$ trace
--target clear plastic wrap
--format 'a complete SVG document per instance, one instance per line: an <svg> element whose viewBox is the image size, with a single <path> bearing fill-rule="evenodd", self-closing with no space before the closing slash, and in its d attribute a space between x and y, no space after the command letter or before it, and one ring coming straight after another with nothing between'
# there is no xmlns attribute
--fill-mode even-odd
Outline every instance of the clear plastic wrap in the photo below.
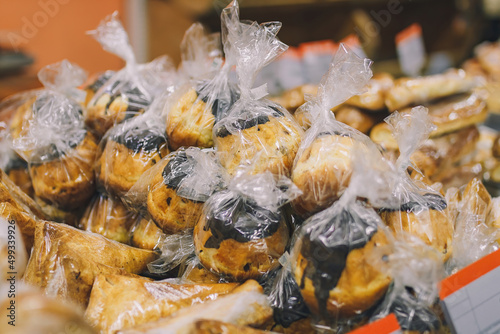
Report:
<svg viewBox="0 0 500 334"><path fill-rule="evenodd" d="M266 87L262 86L252 89L257 72L288 48L275 37L282 25L278 22L271 22L259 24L249 21L239 21L239 9L237 1L233 1L224 10L221 17L225 52L227 57L234 60L239 81L240 99L234 103L227 115L215 124L213 133L215 146L220 154L221 164L227 169L229 174L234 175L239 167L252 165L256 174L268 170L275 174L289 176L290 170L302 136L302 131L291 115L282 107L268 100L261 98L267 94Z"/></svg>
<svg viewBox="0 0 500 334"><path fill-rule="evenodd" d="M101 73L99 73L93 76L85 87L86 96L84 104L87 107L94 96L99 89L106 84L106 82L114 76L116 72L114 71L109 70Z"/></svg>
<svg viewBox="0 0 500 334"><path fill-rule="evenodd" d="M191 257L194 255L195 249L193 242L193 237L191 233L184 233L180 234L165 236L159 243L158 247L161 252L161 256L154 261L148 264L148 269L150 273L161 275L166 273L184 263Z"/></svg>
<svg viewBox="0 0 500 334"><path fill-rule="evenodd" d="M336 120L330 109L342 103L354 95L361 93L364 87L372 75L370 68L370 60L358 58L353 52L341 45L334 58L328 72L323 78L319 86L317 96L299 108L310 115L313 120L312 126L305 134L296 156L291 175L292 180L304 193L292 203L295 210L304 217L328 207L339 198L348 185L352 171L351 152L357 142L376 151L375 145L364 135L358 131Z"/></svg>
<svg viewBox="0 0 500 334"><path fill-rule="evenodd" d="M262 289L256 281L250 280L239 286L226 296L222 296L213 301L208 301L204 303L191 306L180 310L169 317L121 331L125 334L141 333L154 334L167 333L172 334L190 333L195 323L200 320L213 320L226 322L238 326L247 326L256 327L265 326L272 319L272 310L267 299L267 296L262 293Z"/></svg>
<svg viewBox="0 0 500 334"><path fill-rule="evenodd" d="M234 283L210 284L175 284L159 281L150 281L146 279L116 275L98 275L93 286L85 316L88 321L103 334L112 333L146 323L153 322L171 315L180 309L212 300L229 293L238 285Z"/></svg>
<svg viewBox="0 0 500 334"><path fill-rule="evenodd" d="M392 250L384 262L374 258L376 265L394 279L383 301L376 307L369 322L383 318L391 313L395 314L401 328L406 333L440 333L444 330L437 304L439 289L439 284L444 275L442 256L431 247L426 245L416 237L409 235L400 235L400 237L391 244Z"/></svg>
<svg viewBox="0 0 500 334"><path fill-rule="evenodd" d="M201 149L192 147L185 149L181 149L171 153L161 160L157 162L155 166L144 173L126 195L125 200L130 206L143 213L145 217L150 217L166 234L175 234L193 228L201 214L203 204L213 192L225 186L226 180L225 172L216 159L214 149Z"/></svg>
<svg viewBox="0 0 500 334"><path fill-rule="evenodd" d="M119 197L125 195L148 169L154 166L170 153L166 134L163 126L164 120L156 100L147 112L119 124L109 130L100 142L99 149L96 154L95 171L98 188L103 189L109 194Z"/></svg>
<svg viewBox="0 0 500 334"><path fill-rule="evenodd" d="M102 46L105 50L118 56L126 62L126 66L108 79L95 93L92 99L88 102L85 117L85 122L98 136L102 136L106 131L114 125L144 112L158 95L173 90L173 84L176 75L174 67L166 57L160 57L147 64L137 64L133 51L128 39L127 33L118 19L118 13L116 12L102 20L96 30L89 32Z"/></svg>
<svg viewBox="0 0 500 334"><path fill-rule="evenodd" d="M392 127L394 136L398 143L400 154L396 162L394 178L390 187L392 198L380 208L380 215L383 221L397 234L403 231L419 237L427 244L433 247L447 259L451 256L452 248L453 222L449 218L446 200L440 193L424 182L420 181L418 177L410 177L408 167L412 168L414 174L418 176L419 172L412 164L410 158L434 128L427 114L427 109L423 107L416 107L409 113L404 114L394 113L385 120Z"/></svg>
<svg viewBox="0 0 500 334"><path fill-rule="evenodd" d="M268 282L270 291L264 291L268 293L270 304L273 308L273 317L277 326L281 326L284 328L289 328L296 322L309 317L311 313L304 300L301 294L300 288L295 279L292 270L292 263L289 254L285 253L279 260L282 267L276 270L276 273L267 279L272 281Z"/></svg>
<svg viewBox="0 0 500 334"><path fill-rule="evenodd" d="M71 303L57 299L47 297L38 289L16 281L15 298L8 298L10 286L1 281L0 286L0 316L2 320L0 323L0 332L4 334L24 334L28 333L33 334L62 333L98 334L83 318L83 311ZM14 311L8 309L14 300Z"/></svg>
<svg viewBox="0 0 500 334"><path fill-rule="evenodd" d="M394 84L394 80L392 76L388 73L379 73L375 74L365 87L366 91L361 94L355 95L348 99L345 104L356 107L361 108L368 111L380 111L386 107L385 102L385 97L388 91L392 88Z"/></svg>
<svg viewBox="0 0 500 334"><path fill-rule="evenodd" d="M392 111L408 106L430 101L439 98L461 93L467 92L481 85L482 81L480 77L473 77L468 75L462 70L452 69L442 74L438 74L424 77L412 78L402 78L395 81L393 87L388 90L385 101L388 108Z"/></svg>
<svg viewBox="0 0 500 334"><path fill-rule="evenodd" d="M34 247L24 277L25 282L43 288L46 294L50 296L57 296L68 299L83 307L87 305L93 283L98 274L116 274L129 276L143 272L146 268L147 264L157 258L156 252L134 248L108 239L98 234L81 231L66 225L49 222L41 222L36 225Z"/></svg>
<svg viewBox="0 0 500 334"><path fill-rule="evenodd" d="M225 62L222 66L222 53L220 49L220 34L207 34L201 24L195 22L186 32L181 46L182 69L189 81L179 87L165 106L166 116L166 131L171 147L175 150L183 146L187 147L192 146L204 148L213 147L213 126L227 111L238 98L239 94L237 88L229 80L229 72L233 63L229 54L226 58Z"/></svg>
<svg viewBox="0 0 500 334"><path fill-rule="evenodd" d="M129 211L119 199L111 197L103 193L97 193L92 199L85 211L79 223L78 227L83 230L100 234L111 240L117 241L122 243L129 244L131 239L130 235L133 227L137 222L139 218L137 213Z"/></svg>
<svg viewBox="0 0 500 334"><path fill-rule="evenodd" d="M93 194L95 188L94 179L93 163L97 144L95 136L85 128L80 102L72 97L81 99L83 92L75 88L85 80L85 73L79 67L65 60L59 63L49 65L39 71L39 78L46 88L36 99L31 108L31 116L25 120L22 130L14 141L14 148L28 163L34 190L36 197L48 205L64 211L70 211L80 208L86 204Z"/></svg>
<svg viewBox="0 0 500 334"><path fill-rule="evenodd" d="M270 172L254 175L247 172L236 176L229 185L228 189L214 193L205 204L202 215L194 228L194 244L196 248L196 253L203 265L208 269L224 278L237 281L243 281L251 278L256 279L278 266L278 259L285 252L289 239L289 231L281 207L296 197L301 192L288 178L282 177L277 180Z"/></svg>
<svg viewBox="0 0 500 334"><path fill-rule="evenodd" d="M453 254L447 264L447 268L448 274L461 269L494 251L500 249L497 241L500 237L500 231L491 220L491 213L494 207L492 199L482 182L477 179L472 179L459 194L452 195L459 190L449 190L446 196L455 201L455 209L452 217L456 217L453 239Z"/></svg>
<svg viewBox="0 0 500 334"><path fill-rule="evenodd" d="M154 250L159 248L162 241L166 236L158 226L151 220L145 219L139 216L139 220L135 223L130 232L131 233L130 240L131 245L138 248Z"/></svg>
<svg viewBox="0 0 500 334"><path fill-rule="evenodd" d="M192 283L196 284L201 283L218 283L223 281L221 277L211 272L202 265L198 257L193 252L193 256L187 259L181 266L179 270L180 275L179 277L181 282L186 283Z"/></svg>
<svg viewBox="0 0 500 334"><path fill-rule="evenodd" d="M7 218L0 214L0 274L1 272L0 278L2 283L14 277L14 281L19 280L22 276L26 268L28 257L21 230L16 221L17 220ZM0 211L2 211L2 207L3 203L0 206Z"/></svg>
<svg viewBox="0 0 500 334"><path fill-rule="evenodd" d="M389 254L390 235L376 211L358 198L370 198L373 203L385 200L390 195L383 191L386 186L384 177L377 169L382 162L380 154L376 151L368 151L362 144L358 144L354 152L354 160L358 169L353 173L352 182L340 199L331 206L306 220L299 231L291 253L292 271L296 282L307 305L313 314L316 326L342 332L349 329L351 324L359 321L366 317L366 312L378 303L388 289L391 279L389 275L374 264L374 257L382 262Z"/></svg>

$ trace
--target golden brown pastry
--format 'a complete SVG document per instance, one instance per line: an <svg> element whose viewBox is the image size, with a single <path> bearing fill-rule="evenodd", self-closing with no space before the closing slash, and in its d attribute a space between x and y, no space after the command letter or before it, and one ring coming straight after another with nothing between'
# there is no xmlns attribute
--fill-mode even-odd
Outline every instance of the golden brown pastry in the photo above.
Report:
<svg viewBox="0 0 500 334"><path fill-rule="evenodd" d="M353 96L344 103L348 105L364 109L366 110L377 111L385 108L385 98L387 91L391 89L394 84L394 80L392 76L388 73L377 73L372 77L368 83L365 88L367 91L361 94Z"/></svg>
<svg viewBox="0 0 500 334"><path fill-rule="evenodd" d="M102 136L109 129L114 125L120 123L125 120L143 113L151 102L148 97L130 82L122 82L118 80L111 86L100 90L98 95L94 95L87 105L85 121L86 125L94 131L98 136Z"/></svg>
<svg viewBox="0 0 500 334"><path fill-rule="evenodd" d="M477 54L477 59L483 69L491 76L496 80L500 80L500 43L484 43L478 46L475 50L476 56Z"/></svg>
<svg viewBox="0 0 500 334"><path fill-rule="evenodd" d="M220 162L230 175L234 175L240 166L252 164L254 173L258 174L267 170L274 174L289 176L293 162L301 141L302 131L290 116L286 116L275 106L266 106L266 114L259 115L249 112L238 116L225 119L222 125L220 121L214 129L215 137L215 145L219 153Z"/></svg>
<svg viewBox="0 0 500 334"><path fill-rule="evenodd" d="M408 106L430 101L439 98L449 96L455 94L467 92L479 86L480 82L474 77L469 76L462 70L453 69L441 74L415 78L402 78L394 81L394 85L387 93L385 102L390 111L393 111Z"/></svg>
<svg viewBox="0 0 500 334"><path fill-rule="evenodd" d="M158 255L152 251L133 248L114 241L109 240L100 235L81 231L66 225L49 222L41 222L36 225L34 247L24 278L27 283L44 288L46 293L67 298L84 307L87 305L93 283L98 274L114 274L127 275L138 274L145 270L148 263L156 259Z"/></svg>
<svg viewBox="0 0 500 334"><path fill-rule="evenodd" d="M10 299L4 299L0 298L0 315L2 319L0 323L0 332L4 334L48 333L62 333L97 334L97 332L84 320L83 315L79 308L72 304L58 299L50 298L37 289L20 284L18 284L15 299L15 326L10 325L9 310L8 310Z"/></svg>
<svg viewBox="0 0 500 334"><path fill-rule="evenodd" d="M160 243L166 235L162 231L152 220L147 220L141 217L132 227L130 233L131 235L130 244L135 247L145 249L153 250L159 247Z"/></svg>
<svg viewBox="0 0 500 334"><path fill-rule="evenodd" d="M214 194L206 204L205 211L196 225L194 231L194 242L196 249L196 253L204 267L221 276L236 281L243 281L247 279L258 279L264 274L278 265L278 259L285 251L289 238L289 233L287 225L280 210L274 212L256 204L253 200L243 198L229 191L222 191Z"/></svg>
<svg viewBox="0 0 500 334"><path fill-rule="evenodd" d="M329 206L340 197L343 192L348 186L352 172L351 159L351 153L355 144L355 140L347 135L335 134L322 134L320 133L309 146L302 153L298 158L292 171L291 178L297 187L302 190L303 194L291 203L298 214L306 216L319 211Z"/></svg>
<svg viewBox="0 0 500 334"><path fill-rule="evenodd" d="M449 218L446 201L441 195L434 193L427 193L422 195L412 194L410 191L409 195L411 199L404 198L400 208L393 208L381 209L380 216L384 222L390 229L396 233L403 231L407 232L418 237L427 244L435 248L443 256L444 262L450 257L452 250L453 223Z"/></svg>
<svg viewBox="0 0 500 334"><path fill-rule="evenodd" d="M31 214L18 209L11 204L7 202L0 202L0 216L8 221L14 221L17 225L17 227L22 236L24 245L29 255L34 242L34 236L36 224L38 219Z"/></svg>
<svg viewBox="0 0 500 334"><path fill-rule="evenodd" d="M211 272L202 265L197 257L193 257L181 265L182 266L179 270L180 273L182 273L182 281L191 282L196 284L201 283L218 283L221 281L221 277Z"/></svg>
<svg viewBox="0 0 500 334"><path fill-rule="evenodd" d="M84 214L79 223L79 228L83 230L100 234L111 240L117 241L126 244L130 244L130 239L131 229L138 219L138 215L128 210L122 203L120 199L116 199L102 193L98 193L93 198L86 209Z"/></svg>
<svg viewBox="0 0 500 334"><path fill-rule="evenodd" d="M152 322L137 326L130 329L122 331L123 334L142 333L150 330L165 331L178 334L185 333L190 333L193 324L199 320L213 320L226 322L239 326L249 326L259 328L269 323L272 318L272 308L268 305L267 297L262 292L262 287L255 281L249 280L235 289L230 293L215 300L191 306L180 310L172 316Z"/></svg>
<svg viewBox="0 0 500 334"><path fill-rule="evenodd" d="M270 100L277 103L281 105L291 113L294 113L296 109L306 102L305 97L306 95L315 96L317 93L317 85L307 84L306 85L302 85L289 90L284 92L281 96L277 97L271 97Z"/></svg>
<svg viewBox="0 0 500 334"><path fill-rule="evenodd" d="M136 127L120 133L111 134L104 144L104 148L96 162L96 174L98 182L106 189L117 196L122 196L133 186L144 172L153 166L169 153L167 141L165 135L160 135L155 131L147 128L143 129Z"/></svg>
<svg viewBox="0 0 500 334"><path fill-rule="evenodd" d="M95 154L97 147L97 139L88 131L84 137L75 143L75 147L66 152L58 152L51 147L46 150L40 150L35 153L36 157L30 164L30 173L32 177L33 186L36 196L51 205L64 210L72 210L81 207L87 203L93 195L95 188L93 164Z"/></svg>
<svg viewBox="0 0 500 334"><path fill-rule="evenodd" d="M85 315L90 324L99 329L101 333L110 333L158 320L169 316L182 308L215 299L232 291L238 285L234 283L208 284L173 284L165 282L152 282L139 278L114 275L99 275L96 279L90 296L90 300Z"/></svg>
<svg viewBox="0 0 500 334"><path fill-rule="evenodd" d="M33 105L37 100L36 96L32 96L34 97L29 98L24 102L17 108L15 110L12 116L12 119L9 126L10 128L10 133L13 139L17 139L27 132L28 128L27 127L28 121L32 118L33 114Z"/></svg>
<svg viewBox="0 0 500 334"><path fill-rule="evenodd" d="M212 135L214 124L228 111L235 101L239 98L239 94L234 87L230 86L225 90L218 94L216 88L209 88L210 82L201 82L195 88L190 88L185 92L179 98L168 111L166 122L166 132L168 136L170 145L174 151L183 146L188 147L193 146L203 148L213 147L214 143ZM214 94L219 96L209 96Z"/></svg>
<svg viewBox="0 0 500 334"><path fill-rule="evenodd" d="M277 325L272 327L272 331L274 332L286 334L316 334L317 332L315 328L313 326L311 322L312 322L310 317L302 319L301 319L294 322L288 327L284 327L281 325Z"/></svg>
<svg viewBox="0 0 500 334"><path fill-rule="evenodd" d="M335 112L335 116L336 120L343 123L348 125L357 130L363 133L368 134L369 130L375 125L380 118L373 114L369 114L355 107L343 106L338 108Z"/></svg>

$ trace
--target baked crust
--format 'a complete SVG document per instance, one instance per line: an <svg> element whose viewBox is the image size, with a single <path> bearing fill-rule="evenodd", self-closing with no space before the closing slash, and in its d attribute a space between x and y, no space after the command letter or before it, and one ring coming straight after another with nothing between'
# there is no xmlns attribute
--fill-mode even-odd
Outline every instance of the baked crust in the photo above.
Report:
<svg viewBox="0 0 500 334"><path fill-rule="evenodd" d="M212 135L215 119L210 108L198 96L195 89L191 87L172 107L168 113L166 123L166 132L169 139L169 143L173 150L176 150L183 146L187 147L194 146L202 148L212 147L214 143Z"/></svg>

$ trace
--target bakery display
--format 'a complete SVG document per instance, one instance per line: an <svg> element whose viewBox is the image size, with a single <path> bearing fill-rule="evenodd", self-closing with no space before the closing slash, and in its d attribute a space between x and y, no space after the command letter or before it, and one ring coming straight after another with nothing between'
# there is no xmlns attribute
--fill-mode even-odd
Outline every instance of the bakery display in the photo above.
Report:
<svg viewBox="0 0 500 334"><path fill-rule="evenodd" d="M276 37L282 23L240 20L238 3L234 0L221 12L222 33L210 34L199 22L189 27L181 44L181 64L176 70L165 57L143 64L137 63L126 33L116 14L106 17L92 34L105 49L124 60L123 69L96 73L87 81L84 70L66 60L43 68L38 75L44 88L20 93L0 102L0 292L12 289L11 276L15 275L17 324L6 328L0 324L0 332L164 333L346 333L394 313L403 333L448 333L452 324L448 323L438 299L441 280L499 249L500 236L500 164L500 135L494 129L498 79L498 42L480 44L461 69L411 78L394 77L381 71L372 76L371 61L357 57L362 49L347 39L354 52L343 44L320 43L294 49L277 59L288 47ZM327 45L335 55L320 83L309 84L298 72L298 62L318 60L315 53ZM425 73L437 73L433 57ZM0 299L5 318L8 301L4 294ZM296 88L273 97L265 97L298 84ZM382 62L373 71L393 69ZM275 77L285 75L289 83Z"/></svg>

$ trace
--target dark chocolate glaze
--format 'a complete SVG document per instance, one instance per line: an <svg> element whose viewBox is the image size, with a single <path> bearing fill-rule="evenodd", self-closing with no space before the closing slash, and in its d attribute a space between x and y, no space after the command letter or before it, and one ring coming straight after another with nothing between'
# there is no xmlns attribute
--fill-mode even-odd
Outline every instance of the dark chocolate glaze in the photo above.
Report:
<svg viewBox="0 0 500 334"><path fill-rule="evenodd" d="M136 154L141 151L144 152L148 152L159 151L161 147L167 143L166 134L160 134L159 135L157 131L153 131L149 129L139 129L139 126L132 129L123 133L112 136L112 140L116 142L125 146Z"/></svg>
<svg viewBox="0 0 500 334"><path fill-rule="evenodd" d="M421 333L427 332L433 332L437 330L441 327L441 322L438 316L430 309L422 305L417 300L410 291L406 290L403 296L396 296L390 308L390 312L395 314L402 329L410 331L417 331Z"/></svg>
<svg viewBox="0 0 500 334"><path fill-rule="evenodd" d="M267 115L261 115L246 119L237 119L231 123L231 128L233 128L240 131L254 127L261 124L265 124L270 121L269 116ZM216 136L220 138L224 138L233 134L228 130L226 126L220 126L216 132ZM274 117L283 117L284 115L279 109L273 106L268 107L273 111L269 114ZM243 113L244 114L251 114L249 113Z"/></svg>
<svg viewBox="0 0 500 334"><path fill-rule="evenodd" d="M87 88L95 93L96 92L116 73L113 71L107 71L103 73L102 73L93 83L87 86Z"/></svg>
<svg viewBox="0 0 500 334"><path fill-rule="evenodd" d="M8 173L13 170L26 169L27 171L28 166L27 162L16 154L9 160L6 166L4 171L7 173Z"/></svg>
<svg viewBox="0 0 500 334"><path fill-rule="evenodd" d="M227 112L232 106L239 98L240 96L239 92L233 84L228 84L228 89L221 92L216 96L212 105L211 106L211 111L215 118L215 123L220 120L222 116L226 114ZM198 96L204 103L208 103L209 97L208 92L214 92L209 88L210 82L204 81L197 86L196 91Z"/></svg>
<svg viewBox="0 0 500 334"><path fill-rule="evenodd" d="M310 227L306 227L302 240L301 254L307 260L307 264L300 282L300 288L304 290L305 279L306 277L312 280L314 286L315 294L321 316L327 318L327 313L326 306L330 291L336 287L345 267L348 254L355 249L363 248L377 231L376 218L372 221L363 220L362 218L344 209L340 214L333 217L327 222L323 222L313 223ZM374 211L372 215L377 215Z"/></svg>
<svg viewBox="0 0 500 334"><path fill-rule="evenodd" d="M133 117L133 113L136 113L142 111L148 107L151 102L138 88L133 86L129 81L123 86L118 89L115 88L122 83L119 81L115 81L111 87L110 86L109 92L115 92L110 95L110 99L105 108L107 110L113 102L116 99L121 96L126 96L128 100L128 104L126 112L128 112L124 118L127 119Z"/></svg>
<svg viewBox="0 0 500 334"><path fill-rule="evenodd" d="M169 188L173 189L177 189L182 180L187 177L191 175L194 171L195 163L189 164L189 168L182 169L178 167L186 163L189 159L184 151L179 151L174 154L165 167L162 174L164 184Z"/></svg>
<svg viewBox="0 0 500 334"><path fill-rule="evenodd" d="M396 211L411 212L426 210L431 210L442 211L447 208L447 204L445 199L441 195L431 193L427 193L422 196L422 200L418 201L410 201L402 204L400 208L382 208L378 211L383 212L385 211L390 212Z"/></svg>
<svg viewBox="0 0 500 334"><path fill-rule="evenodd" d="M264 292L270 296L270 303L273 308L273 316L276 323L283 326L284 328L288 328L294 322L304 318L307 318L311 313L303 298L299 287L295 280L293 275L290 271L282 272L282 268L274 270L265 278L273 282L266 292L266 287L264 287ZM277 279L281 276L281 280ZM273 289L276 291L271 291Z"/></svg>
<svg viewBox="0 0 500 334"><path fill-rule="evenodd" d="M216 205L211 207L204 227L204 231L211 231L211 235L203 247L210 248L219 248L222 241L228 239L232 239L238 242L243 243L253 240L263 239L272 235L279 229L281 222L282 215L280 210L273 212L259 206L253 201L237 196L227 196L228 191L223 191L213 195L220 198L215 198Z"/></svg>
<svg viewBox="0 0 500 334"><path fill-rule="evenodd" d="M351 137L350 134L346 133L342 133L338 131L333 131L331 132L325 131L321 132L315 137L317 138L330 135L335 135L343 137Z"/></svg>

